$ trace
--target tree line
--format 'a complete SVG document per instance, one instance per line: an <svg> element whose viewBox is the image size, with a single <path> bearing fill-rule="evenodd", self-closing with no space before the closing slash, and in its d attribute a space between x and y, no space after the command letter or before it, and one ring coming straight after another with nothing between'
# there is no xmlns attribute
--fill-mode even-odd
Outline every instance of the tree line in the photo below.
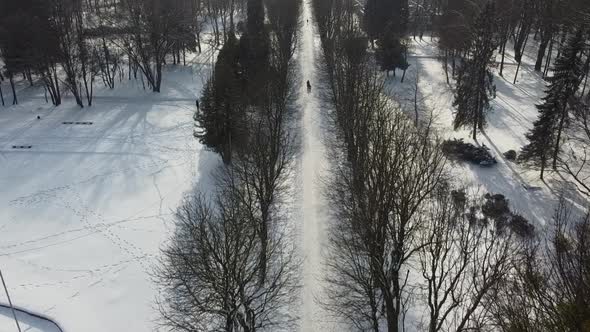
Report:
<svg viewBox="0 0 590 332"><path fill-rule="evenodd" d="M326 293L323 304L335 317L346 322L355 331L402 331L411 324L406 318L411 309L420 330L437 331L493 330L508 331L581 331L587 327L589 305L587 300L589 263L584 258L589 249L587 242L590 238L588 209L581 213L564 200L558 204L551 227L544 231L536 230L501 194L470 192L450 177L439 139L429 122L413 122L383 91L385 77L375 69L380 65L380 52L370 52L372 38L362 19L363 13L353 0L312 1L322 43L325 94L332 111L325 113L331 124L330 152L333 168L326 194L332 208L327 258ZM495 27L494 16L495 4L487 3L475 17L471 43L464 66L468 67L461 80L489 79L489 59L500 44L488 44L493 35L482 35L486 29ZM465 121L478 127L483 118L476 117Z"/></svg>
<svg viewBox="0 0 590 332"><path fill-rule="evenodd" d="M162 81L162 68L167 63L186 64L186 53L202 52L204 43L209 42L203 34L206 26L212 26L211 41L213 46L219 46L226 40L235 15L245 10L245 1L241 0L32 0L18 1L2 0L0 4L0 58L2 62L0 81L6 78L10 81L13 99L12 104L18 103L14 79L19 74L32 86L38 82L44 88L46 99L56 105L61 105L63 92L67 91L73 96L80 107L92 105L94 83L103 83L106 88L115 89L115 82L125 79L141 79L144 87L160 93ZM5 96L0 92L3 105Z"/></svg>
<svg viewBox="0 0 590 332"><path fill-rule="evenodd" d="M214 68L204 88L199 110L195 113L195 136L206 146L220 155L223 162L214 172L215 188L208 192L196 192L187 197L176 213L176 231L163 252L163 258L156 275L163 294L158 301L164 327L177 331L220 331L293 330L296 325L299 282L299 259L294 251L293 230L287 219L285 198L291 191L289 179L297 147L296 135L294 131L293 86L293 58L297 37L300 2L295 0L247 0L244 23L230 23ZM243 25L243 30L238 32L237 24Z"/></svg>

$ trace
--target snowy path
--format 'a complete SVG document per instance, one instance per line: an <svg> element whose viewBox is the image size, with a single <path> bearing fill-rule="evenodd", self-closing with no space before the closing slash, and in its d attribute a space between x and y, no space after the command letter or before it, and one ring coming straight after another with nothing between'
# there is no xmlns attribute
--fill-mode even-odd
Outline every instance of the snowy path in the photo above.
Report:
<svg viewBox="0 0 590 332"><path fill-rule="evenodd" d="M304 0L298 59L300 63L302 81L300 96L300 108L303 112L302 121L302 135L303 151L301 163L302 191L302 202L301 245L304 255L303 278L303 304L301 330L307 332L328 330L321 323L325 317L317 301L321 291L321 251L323 236L324 222L327 216L321 186L321 174L325 167L325 162L323 140L321 133L321 113L319 97L316 91L308 93L305 82L309 80L313 87L319 78L316 72L316 52L319 48L318 41L314 33L310 4Z"/></svg>

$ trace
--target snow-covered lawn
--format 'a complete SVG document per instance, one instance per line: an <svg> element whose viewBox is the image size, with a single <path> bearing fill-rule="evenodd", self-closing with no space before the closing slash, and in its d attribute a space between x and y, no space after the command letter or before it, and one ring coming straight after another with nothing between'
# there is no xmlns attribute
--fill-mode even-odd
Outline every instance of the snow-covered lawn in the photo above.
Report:
<svg viewBox="0 0 590 332"><path fill-rule="evenodd" d="M219 161L212 153L204 151L192 136L194 101L203 83L194 67L168 67L161 95L142 90L140 81L124 82L124 86L113 91L98 90L94 107L79 109L69 98L58 108L47 106L40 90L28 89L18 106L0 109L0 266L5 276L15 305L55 319L65 331L153 331L158 317L154 305L157 290L150 276L161 246L172 230L171 215L185 192L196 186L207 185L199 174L205 174ZM5 311L0 311L0 331L17 331ZM33 327L30 331L54 332L31 319L23 321ZM63 122L92 122L92 125L68 124ZM22 145L31 145L31 149L12 149ZM2 293L0 302L8 303Z"/></svg>

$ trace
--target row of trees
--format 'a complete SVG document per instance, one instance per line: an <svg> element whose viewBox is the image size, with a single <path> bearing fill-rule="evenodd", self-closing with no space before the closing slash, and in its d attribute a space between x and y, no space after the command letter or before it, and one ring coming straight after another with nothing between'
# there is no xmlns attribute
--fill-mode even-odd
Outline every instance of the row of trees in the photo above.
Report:
<svg viewBox="0 0 590 332"><path fill-rule="evenodd" d="M470 193L454 188L448 176L439 141L428 124L410 121L398 107L383 95L383 77L375 71L375 59L367 48L370 39L358 22L355 2L347 0L324 1L316 0L313 4L321 35L327 96L334 110L327 115L331 120L333 173L326 191L333 213L329 231L325 306L334 316L349 323L357 331L401 331L409 324L405 319L407 312L412 309L421 330L436 331L490 330L513 331L581 331L588 325L588 304L584 296L589 289L588 276L590 265L584 258L590 247L589 214L575 214L565 201L561 202L547 234L537 233L527 220L511 209L508 201L501 195ZM481 36L470 46L474 55L490 58L494 48L486 45L487 36ZM488 75L486 64L474 60L464 75ZM490 26L494 15L479 15L477 26ZM483 12L489 14L495 8L490 4Z"/></svg>
<svg viewBox="0 0 590 332"><path fill-rule="evenodd" d="M572 28L583 22L584 13L588 8L587 2L576 0L493 0L496 10L496 28L491 32L497 36L498 48L501 54L500 69L500 75L503 74L504 63L508 42L512 43L514 54L514 59L520 66L524 51L527 45L536 47L537 52L534 70L547 74L554 52L554 47L558 48ZM449 59L452 63L453 77L455 74L455 62L462 57L468 49L472 39L471 30L481 10L489 0L452 0L444 1L426 0L422 7L431 15L433 29L439 37L439 45L444 55L446 71ZM531 45L531 40L537 42Z"/></svg>
<svg viewBox="0 0 590 332"><path fill-rule="evenodd" d="M529 143L522 149L521 160L540 165L540 179L544 179L544 172L550 161L553 170L562 169L572 176L585 194L590 195L590 184L587 180L590 170L587 166L587 160L586 154L590 136L588 136L586 120L590 111L589 104L589 96L584 97L582 85L589 57L588 50L589 31L586 25L581 25L569 34L556 60L552 70L553 74L549 79L549 85L541 104L537 105L539 115L527 137ZM564 151L563 146L569 148Z"/></svg>
<svg viewBox="0 0 590 332"><path fill-rule="evenodd" d="M160 92L162 80L162 68L168 61L175 64L186 63L186 52L202 52L203 33L206 23L212 27L212 45L219 45L226 40L235 15L244 10L245 2L240 0L98 0L94 1L74 0L29 0L19 1L1 0L0 5L0 54L3 64L1 79L6 75L12 85L13 105L18 102L14 81L16 75L21 74L33 85L38 79L55 106L60 104L64 90L70 92L80 107L92 104L93 88L95 81L101 81L107 88L114 89L117 79L122 80L126 71L129 79L140 76L144 85L156 92Z"/></svg>
<svg viewBox="0 0 590 332"><path fill-rule="evenodd" d="M215 173L216 185L213 194L196 194L188 197L176 213L177 230L169 245L163 252L163 261L157 273L165 294L159 301L165 327L179 331L220 331L293 330L297 319L297 303L299 283L298 266L299 260L294 253L292 228L286 219L284 198L289 192L288 178L296 150L295 136L292 132L293 58L295 47L300 2L296 0L248 0L244 32L239 37L235 28L231 23L211 77L204 88L201 109L195 113L196 127L195 136L206 146L220 154L224 163Z"/></svg>

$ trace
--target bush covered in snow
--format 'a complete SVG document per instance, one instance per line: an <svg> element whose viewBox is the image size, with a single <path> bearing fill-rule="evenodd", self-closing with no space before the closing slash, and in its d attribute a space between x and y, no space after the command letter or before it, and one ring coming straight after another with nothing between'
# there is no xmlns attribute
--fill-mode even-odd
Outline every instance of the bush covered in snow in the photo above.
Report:
<svg viewBox="0 0 590 332"><path fill-rule="evenodd" d="M494 222L497 230L503 233L507 228L523 238L531 238L534 234L534 226L524 217L514 212L510 208L509 201L503 194L489 194L489 193L484 196L484 203L481 208L482 213L486 219Z"/></svg>
<svg viewBox="0 0 590 332"><path fill-rule="evenodd" d="M492 156L487 147L484 146L478 147L470 143L463 142L463 139L451 139L443 142L442 147L443 152L450 158L474 163L483 166L490 166L497 163L496 159Z"/></svg>
<svg viewBox="0 0 590 332"><path fill-rule="evenodd" d="M510 161L515 161L517 158L517 152L514 150L508 150L503 154L506 159Z"/></svg>

